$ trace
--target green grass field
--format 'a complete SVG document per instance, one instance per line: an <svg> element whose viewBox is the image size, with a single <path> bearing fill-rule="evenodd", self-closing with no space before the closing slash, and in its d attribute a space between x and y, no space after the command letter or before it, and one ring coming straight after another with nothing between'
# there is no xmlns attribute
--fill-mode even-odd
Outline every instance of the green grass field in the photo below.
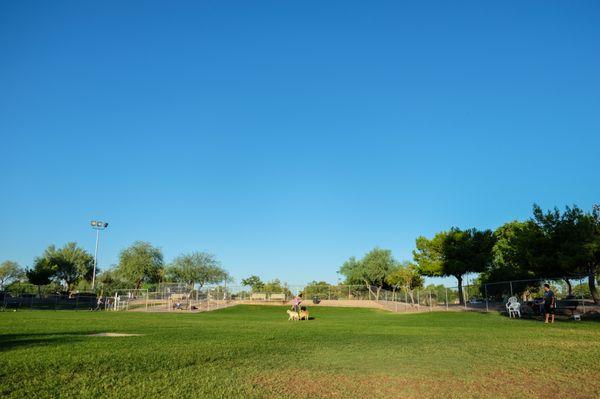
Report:
<svg viewBox="0 0 600 399"><path fill-rule="evenodd" d="M25 311L0 313L0 393L3 398L113 398L238 398L247 397L266 398L281 397L298 398L499 397L545 397L600 398L600 324L567 322L545 325L537 321L513 320L494 314L462 313L396 314L368 309L331 308L311 308L313 319L307 322L288 322L284 307L238 306L200 314L119 312ZM123 337L90 337L86 335L101 332L137 333L143 336Z"/></svg>

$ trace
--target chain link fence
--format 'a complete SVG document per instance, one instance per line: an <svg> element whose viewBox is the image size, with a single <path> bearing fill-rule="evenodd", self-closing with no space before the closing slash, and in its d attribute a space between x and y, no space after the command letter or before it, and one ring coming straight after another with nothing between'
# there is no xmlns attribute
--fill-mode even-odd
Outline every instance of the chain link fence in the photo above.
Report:
<svg viewBox="0 0 600 399"><path fill-rule="evenodd" d="M120 289L109 292L64 294L47 292L42 288L16 294L0 292L0 306L5 309L23 308L57 310L106 310L165 311L182 310L209 311L242 303L287 304L298 294L302 293L304 305L363 307L377 307L396 312L458 311L506 311L505 305L510 297L515 297L521 304L522 313L526 317L535 317L543 314L543 284L549 283L556 297L557 313L570 316L592 312L600 313L600 307L594 303L585 277L518 280L483 284L468 284L461 287L463 300L461 304L458 287L433 286L415 289L399 288L390 290L362 285L326 285L320 284L298 285L286 285L270 290L251 289L243 286L227 285L202 287L178 283L161 283L152 292L145 289Z"/></svg>

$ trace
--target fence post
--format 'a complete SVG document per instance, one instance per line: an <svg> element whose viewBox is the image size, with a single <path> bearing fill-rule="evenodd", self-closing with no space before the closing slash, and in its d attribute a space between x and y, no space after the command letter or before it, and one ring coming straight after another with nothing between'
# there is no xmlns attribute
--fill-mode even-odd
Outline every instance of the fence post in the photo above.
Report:
<svg viewBox="0 0 600 399"><path fill-rule="evenodd" d="M76 298L76 303L75 310L78 310L78 302L79 296L77 293Z"/></svg>
<svg viewBox="0 0 600 399"><path fill-rule="evenodd" d="M584 290L583 280L584 282L583 278L580 283L581 294L582 302L583 313L585 314L586 310L585 307Z"/></svg>
<svg viewBox="0 0 600 399"><path fill-rule="evenodd" d="M147 290L145 297L145 311L148 311L148 301L149 293Z"/></svg>
<svg viewBox="0 0 600 399"><path fill-rule="evenodd" d="M398 312L398 304L396 292L394 291L393 295L393 299L395 303L395 311Z"/></svg>
<svg viewBox="0 0 600 399"><path fill-rule="evenodd" d="M328 286L328 300L331 300L331 286Z"/></svg>
<svg viewBox="0 0 600 399"><path fill-rule="evenodd" d="M446 310L448 310L448 290L446 286L445 288L445 294Z"/></svg>
<svg viewBox="0 0 600 399"><path fill-rule="evenodd" d="M348 289L348 301L350 298L350 291L351 289L349 284Z"/></svg>
<svg viewBox="0 0 600 399"><path fill-rule="evenodd" d="M485 294L486 311L487 312L489 312L488 300L487 285L488 284L484 284Z"/></svg>
<svg viewBox="0 0 600 399"><path fill-rule="evenodd" d="M417 306L419 312L420 310L420 292L421 291L417 290Z"/></svg>
<svg viewBox="0 0 600 399"><path fill-rule="evenodd" d="M467 310L467 300L465 294L465 287L462 287L462 293L464 305L465 310Z"/></svg>
<svg viewBox="0 0 600 399"><path fill-rule="evenodd" d="M432 301L431 290L429 293L429 306L431 312L432 310Z"/></svg>
<svg viewBox="0 0 600 399"><path fill-rule="evenodd" d="M512 281L509 282L510 286L511 297L513 296L513 292Z"/></svg>

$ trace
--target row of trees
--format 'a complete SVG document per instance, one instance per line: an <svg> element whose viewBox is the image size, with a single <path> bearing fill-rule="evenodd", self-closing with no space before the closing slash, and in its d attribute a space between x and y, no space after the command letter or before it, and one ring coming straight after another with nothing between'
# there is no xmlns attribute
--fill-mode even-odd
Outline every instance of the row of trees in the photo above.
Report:
<svg viewBox="0 0 600 399"><path fill-rule="evenodd" d="M342 265L339 272L346 277L346 284L365 284L378 298L380 289L401 286L406 289L421 284L420 276L445 277L451 276L457 278L459 301L464 304L462 284L464 276L470 273L480 273L479 283L483 284L503 281L531 279L563 279L572 295L571 280L575 277L587 276L590 295L596 304L600 302L596 281L600 268L600 211L597 207L587 213L576 206L568 207L562 212L556 208L545 212L538 206L534 204L532 217L526 221L511 221L494 230L479 230L475 228L464 230L455 227L435 234L432 238L418 237L413 255L414 263L407 262L399 263L393 259L390 251L376 248L359 260L351 258Z"/></svg>
<svg viewBox="0 0 600 399"><path fill-rule="evenodd" d="M122 288L141 288L145 286L162 282L179 282L202 287L207 284L215 284L231 280L230 276L214 255L203 252L195 252L178 256L169 264L165 264L161 250L147 242L139 241L120 251L118 264L112 268L98 274L98 284L102 289L111 290ZM75 290L90 290L93 271L93 257L86 250L71 242L60 248L49 246L40 257L35 258L33 266L27 269L21 269L16 262L6 261L0 266L0 288L5 289L7 285L29 283L38 287L51 285L57 290L71 292Z"/></svg>

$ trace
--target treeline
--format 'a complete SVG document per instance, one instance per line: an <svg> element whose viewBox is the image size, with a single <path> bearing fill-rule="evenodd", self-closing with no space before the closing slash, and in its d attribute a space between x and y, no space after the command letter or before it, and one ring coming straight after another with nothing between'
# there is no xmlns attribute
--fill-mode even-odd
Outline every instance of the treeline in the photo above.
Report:
<svg viewBox="0 0 600 399"><path fill-rule="evenodd" d="M587 277L590 294L596 304L600 302L597 286L597 280L600 267L600 212L597 206L588 213L576 206L568 207L562 212L556 208L545 212L535 204L530 220L509 222L494 230L480 230L475 228L464 230L455 227L435 234L431 239L421 236L417 238L412 262L399 263L392 256L390 251L376 248L359 260L351 258L342 265L339 272L346 277L346 284L364 284L377 295L381 289L392 289L399 286L408 287L410 280L419 283L417 276L444 277L456 277L460 304L464 303L462 286L464 275L471 273L479 273L479 285L509 280L544 279L563 280L572 295L572 278L583 276Z"/></svg>
<svg viewBox="0 0 600 399"><path fill-rule="evenodd" d="M231 280L229 273L224 269L214 255L203 252L195 252L179 255L167 264L160 249L147 242L137 241L120 252L118 265L103 271L97 270L96 291L113 291L119 289L128 289L153 288L161 282L178 282L202 287L207 284L216 284ZM23 269L16 262L6 261L0 265L0 289L13 292L25 292L30 285L36 286L40 295L42 286L46 291L66 293L91 291L94 259L91 254L72 241L60 248L53 246L48 247L43 254L35 258L32 267Z"/></svg>

